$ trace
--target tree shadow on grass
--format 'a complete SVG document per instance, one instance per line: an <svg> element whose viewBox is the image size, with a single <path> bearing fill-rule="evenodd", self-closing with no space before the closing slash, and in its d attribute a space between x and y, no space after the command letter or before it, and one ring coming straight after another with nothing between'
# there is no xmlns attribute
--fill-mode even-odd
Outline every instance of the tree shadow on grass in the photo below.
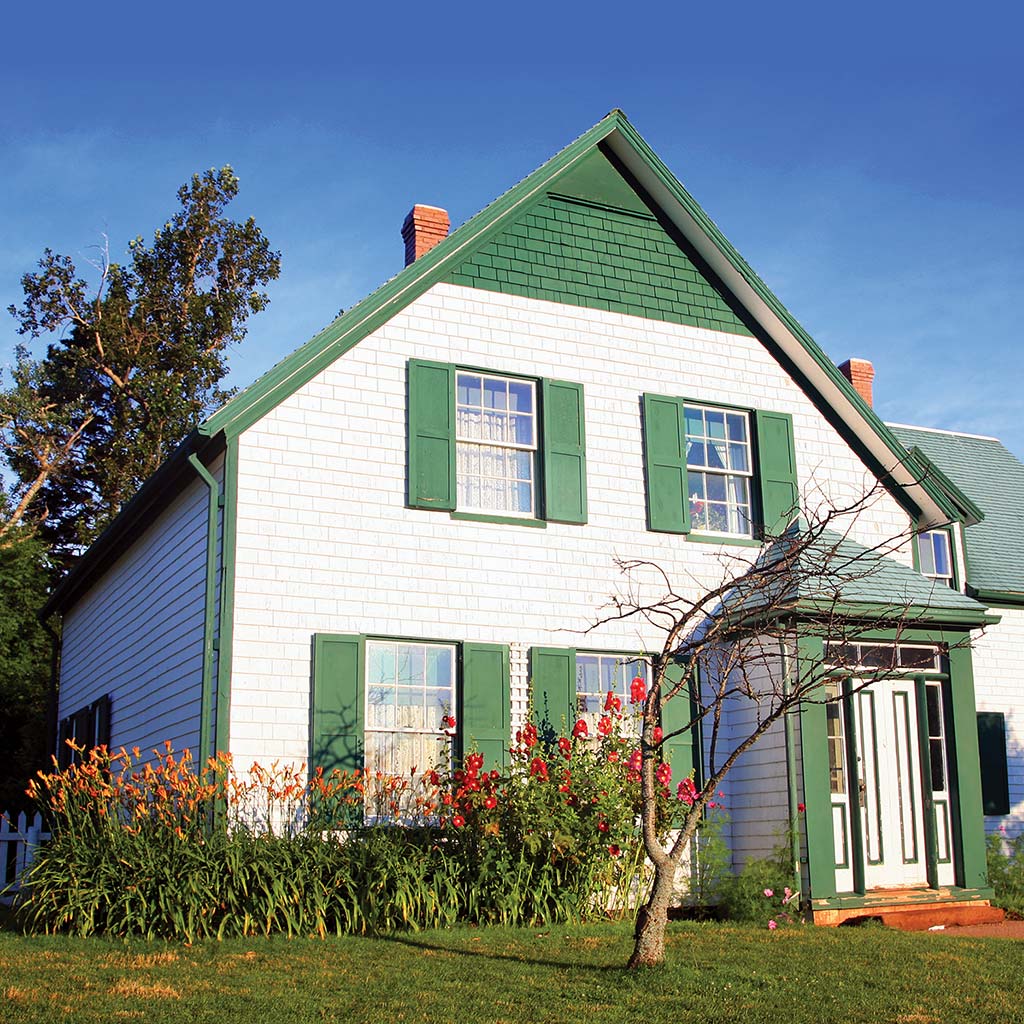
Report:
<svg viewBox="0 0 1024 1024"><path fill-rule="evenodd" d="M567 950L565 959L557 959L526 955L518 952L500 952L487 945L478 949L468 948L410 936L391 934L377 937L382 940L406 946L413 949L447 953L474 958L516 963L601 974L611 972L626 972L625 962L628 954L624 954L621 963L598 965L582 963L578 959L581 949Z"/></svg>

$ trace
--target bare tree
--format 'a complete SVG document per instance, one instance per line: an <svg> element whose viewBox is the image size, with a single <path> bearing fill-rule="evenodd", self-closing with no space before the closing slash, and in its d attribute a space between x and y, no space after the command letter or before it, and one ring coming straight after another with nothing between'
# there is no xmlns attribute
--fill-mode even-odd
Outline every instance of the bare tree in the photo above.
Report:
<svg viewBox="0 0 1024 1024"><path fill-rule="evenodd" d="M858 517L879 497L876 489L847 506L822 508L771 538L752 557L723 560L721 583L709 588L696 579L681 593L660 565L645 561L619 562L627 580L626 594L614 599L610 610L594 627L615 620L642 620L664 632L662 649L651 658L650 686L642 707L641 830L646 852L654 866L652 888L638 915L630 968L663 962L665 929L678 869L712 800L737 761L787 715L795 715L808 702L828 702L826 683L851 674L857 660L851 647L883 628L893 638L871 668L857 667L856 688L867 686L893 671L899 639L920 614L920 591L912 597L905 588L907 568L895 568L893 558L911 542L911 530L867 547L850 536ZM665 743L688 733L695 739L702 734L707 767L668 849L658 840L657 795L665 786L655 777ZM671 731L659 729L665 704L673 700L690 702L686 724ZM825 654L817 658L796 657L802 636L823 638ZM736 734L736 721L747 723Z"/></svg>

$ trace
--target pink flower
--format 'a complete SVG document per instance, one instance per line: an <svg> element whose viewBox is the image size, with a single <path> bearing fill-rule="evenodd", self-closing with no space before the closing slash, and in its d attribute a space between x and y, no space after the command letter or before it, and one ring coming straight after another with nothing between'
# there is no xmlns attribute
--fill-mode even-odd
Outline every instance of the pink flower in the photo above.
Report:
<svg viewBox="0 0 1024 1024"><path fill-rule="evenodd" d="M768 930L772 931L776 930L777 926L777 922L773 919L768 921Z"/></svg>
<svg viewBox="0 0 1024 1024"><path fill-rule="evenodd" d="M632 703L639 703L643 702L646 696L646 686L642 677L638 676L632 680L630 690L630 699Z"/></svg>
<svg viewBox="0 0 1024 1024"><path fill-rule="evenodd" d="M677 791L677 799L688 806L692 806L697 797L697 793L696 788L691 778L685 778L678 784Z"/></svg>
<svg viewBox="0 0 1024 1024"><path fill-rule="evenodd" d="M655 775L657 782L661 785L668 785L671 780L671 766L667 763L663 762L657 766Z"/></svg>
<svg viewBox="0 0 1024 1024"><path fill-rule="evenodd" d="M587 722L582 718L577 720L573 728L572 733L573 737L578 739L586 738L589 733Z"/></svg>
<svg viewBox="0 0 1024 1024"><path fill-rule="evenodd" d="M765 888L763 892L765 897L769 898L773 897L774 893L771 888Z"/></svg>
<svg viewBox="0 0 1024 1024"><path fill-rule="evenodd" d="M659 726L655 726L653 730L652 739L654 744L660 744L663 739L663 729Z"/></svg>

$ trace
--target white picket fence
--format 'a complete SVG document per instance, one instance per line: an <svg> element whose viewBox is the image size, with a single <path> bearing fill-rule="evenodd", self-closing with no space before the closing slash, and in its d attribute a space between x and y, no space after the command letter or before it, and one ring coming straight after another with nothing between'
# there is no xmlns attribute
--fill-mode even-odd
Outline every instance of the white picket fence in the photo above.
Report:
<svg viewBox="0 0 1024 1024"><path fill-rule="evenodd" d="M30 821L24 812L17 816L16 826L8 814L0 814L0 904L11 904L18 889L19 880L31 864L36 847L42 842L50 838L49 832L44 831L42 816L38 811Z"/></svg>

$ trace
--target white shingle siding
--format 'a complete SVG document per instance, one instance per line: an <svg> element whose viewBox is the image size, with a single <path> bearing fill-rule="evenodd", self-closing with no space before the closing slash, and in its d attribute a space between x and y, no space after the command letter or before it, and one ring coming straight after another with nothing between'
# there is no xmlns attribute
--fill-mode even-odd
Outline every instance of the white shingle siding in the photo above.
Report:
<svg viewBox="0 0 1024 1024"><path fill-rule="evenodd" d="M680 582L691 574L714 583L720 577L719 553L753 556L755 549L713 546L646 530L640 396L645 391L792 413L802 490L849 502L871 485L873 479L847 445L757 340L657 321L439 284L265 416L240 437L231 741L236 757L307 759L311 637L319 631L629 651L657 646L660 637L639 622L610 623L583 637L622 582L614 557L652 559ZM584 527L551 523L544 529L451 520L447 514L406 508L406 392L408 359L421 358L583 383L586 404L589 522ZM853 535L868 545L907 531L907 516L887 494L861 516ZM521 685L513 681L513 702L522 705Z"/></svg>
<svg viewBox="0 0 1024 1024"><path fill-rule="evenodd" d="M65 615L62 648L61 683L58 718L66 717L104 694L111 694L111 748L137 744L146 751L170 739L176 750L197 750L199 735L208 520L208 487L198 478L187 486L118 560ZM220 482L223 460L219 458L211 472Z"/></svg>
<svg viewBox="0 0 1024 1024"><path fill-rule="evenodd" d="M1010 808L1009 816L985 817L986 831L994 832L1005 826L1006 834L1011 838L1024 832L1024 608L999 608L992 611L1001 616L1001 623L991 627L974 643L973 658L977 711L1004 712L1005 717Z"/></svg>

